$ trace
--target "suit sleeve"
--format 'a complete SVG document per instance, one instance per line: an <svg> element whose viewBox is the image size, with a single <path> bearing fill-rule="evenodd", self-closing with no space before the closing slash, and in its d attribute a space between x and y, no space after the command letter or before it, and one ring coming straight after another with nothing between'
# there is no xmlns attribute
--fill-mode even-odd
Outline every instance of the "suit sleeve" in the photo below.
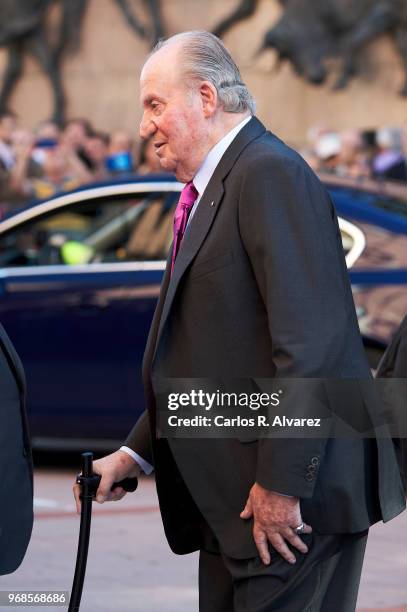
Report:
<svg viewBox="0 0 407 612"><path fill-rule="evenodd" d="M131 449L151 465L153 466L154 464L151 445L151 433L148 413L146 409L142 414L122 445L124 445Z"/></svg>
<svg viewBox="0 0 407 612"><path fill-rule="evenodd" d="M355 325L353 300L349 288L339 229L329 196L317 178L300 158L283 158L266 155L250 165L242 181L239 205L239 222L242 239L266 309L276 378L312 378L316 379L340 377L341 352L348 325ZM318 472L322 466L328 438L264 439L259 441L257 482L266 488L285 494L305 498L312 497ZM310 402L305 404L302 416L307 417L307 410Z"/></svg>
<svg viewBox="0 0 407 612"><path fill-rule="evenodd" d="M407 317L406 317L401 328L400 342L396 356L394 372L394 376L397 378L407 378ZM405 489L407 492L407 439L404 437L400 437L397 441L397 454L399 465L401 469Z"/></svg>
<svg viewBox="0 0 407 612"><path fill-rule="evenodd" d="M407 378L407 315L402 322L381 360L376 373L376 378ZM402 476L405 489L407 492L407 440L404 436L393 437L398 462ZM405 418L404 413L396 415L399 420Z"/></svg>
<svg viewBox="0 0 407 612"><path fill-rule="evenodd" d="M400 337L397 352L395 357L394 372L393 376L397 378L407 378L407 315L403 321L400 327Z"/></svg>

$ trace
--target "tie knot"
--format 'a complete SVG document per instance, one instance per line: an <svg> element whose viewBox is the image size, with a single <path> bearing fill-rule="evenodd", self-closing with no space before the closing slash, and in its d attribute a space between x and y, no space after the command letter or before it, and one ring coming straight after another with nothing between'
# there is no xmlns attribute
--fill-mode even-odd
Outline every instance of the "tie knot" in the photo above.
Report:
<svg viewBox="0 0 407 612"><path fill-rule="evenodd" d="M180 200L181 203L188 207L192 207L192 206L197 198L198 193L192 181L191 181L186 184L181 193Z"/></svg>

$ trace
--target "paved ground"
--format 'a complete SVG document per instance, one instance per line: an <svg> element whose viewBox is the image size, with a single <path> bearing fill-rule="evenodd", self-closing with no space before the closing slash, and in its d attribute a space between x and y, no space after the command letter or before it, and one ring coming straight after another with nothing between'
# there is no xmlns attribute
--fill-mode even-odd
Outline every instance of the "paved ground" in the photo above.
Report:
<svg viewBox="0 0 407 612"><path fill-rule="evenodd" d="M161 525L153 481L144 478L136 494L128 496L120 502L100 506L95 504L87 574L80 612L197 612L197 555L176 557L168 550ZM36 472L36 519L33 535L26 558L17 572L9 576L0 577L0 590L18 589L27 590L70 590L75 563L79 519L74 512L71 494L72 471L41 469ZM371 531L358 606L365 612L380 608L390 612L407 612L407 512L387 525L379 525ZM28 607L16 606L12 610L26 612ZM55 611L67 609L62 607L54 607Z"/></svg>

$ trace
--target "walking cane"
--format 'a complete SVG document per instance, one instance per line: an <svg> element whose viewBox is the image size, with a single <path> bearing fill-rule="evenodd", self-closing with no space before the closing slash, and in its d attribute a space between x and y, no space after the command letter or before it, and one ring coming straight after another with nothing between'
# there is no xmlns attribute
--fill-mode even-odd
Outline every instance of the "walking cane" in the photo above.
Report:
<svg viewBox="0 0 407 612"><path fill-rule="evenodd" d="M77 477L76 482L81 485L82 489L81 498L81 510L80 527L77 556L74 576L68 612L78 612L80 604L86 570L90 533L92 509L92 501L95 497L101 479L100 475L93 473L93 452L86 452L81 455L82 461L82 471ZM121 487L128 492L136 491L138 483L137 478L128 478L112 485L112 490L117 487Z"/></svg>

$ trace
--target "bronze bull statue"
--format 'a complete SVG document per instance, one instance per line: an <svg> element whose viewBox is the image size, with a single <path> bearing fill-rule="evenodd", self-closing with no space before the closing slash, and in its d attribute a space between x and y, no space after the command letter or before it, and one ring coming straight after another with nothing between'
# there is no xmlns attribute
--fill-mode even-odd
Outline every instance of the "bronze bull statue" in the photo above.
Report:
<svg viewBox="0 0 407 612"><path fill-rule="evenodd" d="M359 60L361 53L368 43L378 37L386 34L391 35L403 60L406 73L406 80L400 93L407 96L407 0L401 0L317 0L279 0L284 7L284 11L280 19L266 34L260 51L268 48L275 49L281 61L288 60L298 74L313 84L321 84L325 82L327 75L326 59L339 58L342 63L341 73L335 85L336 89L344 88L352 77L360 73ZM235 12L217 26L214 31L218 35L224 34L232 25L254 13L258 0L242 0Z"/></svg>

